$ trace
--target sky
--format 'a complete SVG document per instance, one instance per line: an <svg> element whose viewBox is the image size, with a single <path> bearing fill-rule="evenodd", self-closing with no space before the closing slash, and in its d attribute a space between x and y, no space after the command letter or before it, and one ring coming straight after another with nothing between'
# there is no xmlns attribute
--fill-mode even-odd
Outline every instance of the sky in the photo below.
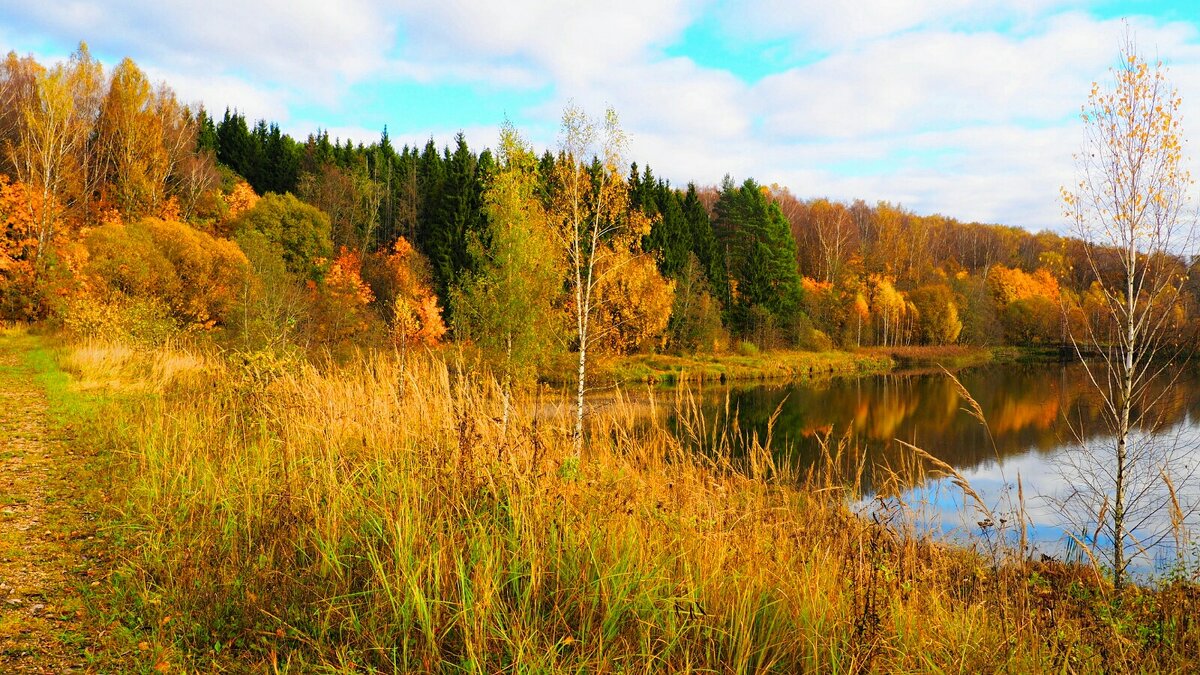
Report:
<svg viewBox="0 0 1200 675"><path fill-rule="evenodd" d="M724 175L785 186L798 196L891 201L923 214L939 213L963 220L1063 231L1059 187L1074 182L1074 159L1084 138L1080 112L1094 81L1106 82L1127 26L1145 57L1163 60L1184 102L1184 134L1200 140L1200 3L1188 0L858 0L849 3L824 0L514 0L483 2L456 0L211 0L185 3L156 0L0 0L0 47L52 63L65 58L83 40L106 65L130 56L154 79L167 82L184 101L203 104L219 118L227 106L274 122L300 140L319 127L336 137L371 143L386 126L394 144L448 143L461 130L475 149L495 144L503 120L509 120L539 149L556 147L562 108L571 101L597 116L614 106L630 139L628 156L678 186L718 184Z"/></svg>

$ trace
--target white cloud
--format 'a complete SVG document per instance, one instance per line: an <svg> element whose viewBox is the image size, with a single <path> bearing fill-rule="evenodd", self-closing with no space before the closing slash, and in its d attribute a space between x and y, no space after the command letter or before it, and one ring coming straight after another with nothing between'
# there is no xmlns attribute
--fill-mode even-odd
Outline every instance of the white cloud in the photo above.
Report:
<svg viewBox="0 0 1200 675"><path fill-rule="evenodd" d="M317 0L268 0L260 3L241 0L212 0L202 3L176 3L147 0L120 0L102 4L81 2L30 2L19 0L0 0L0 13L17 32L45 35L69 45L86 39L95 51L119 58L131 54L141 63L151 62L165 71L197 77L216 73L258 83L265 80L330 100L347 84L379 70L392 41L392 27L380 9L363 0L346 0L334 3Z"/></svg>
<svg viewBox="0 0 1200 675"><path fill-rule="evenodd" d="M918 29L975 29L1004 21L1019 28L1035 24L1051 10L1086 4L1081 0L858 0L854 2L830 2L826 0L750 0L749 2L732 4L723 11L723 18L730 29L747 36L760 39L784 38L796 41L798 49L835 51L854 47L860 44Z"/></svg>
<svg viewBox="0 0 1200 675"><path fill-rule="evenodd" d="M1026 37L1015 37L994 32L971 33L940 31L915 32L874 42L861 49L838 53L814 64L765 78L755 88L768 133L801 138L841 137L846 138L1012 120L1041 123L1058 122L1078 108L1092 78L1109 61L1121 29L1118 22L1097 23L1078 15L1065 15L1050 20L1043 32Z"/></svg>
<svg viewBox="0 0 1200 675"><path fill-rule="evenodd" d="M496 63L510 60L535 68L548 80L567 90L596 76L646 59L651 48L664 46L689 24L694 15L683 0L648 2L641 0L582 0L570 3L553 0L515 0L511 2L470 2L462 0L419 0L405 4L401 10L405 60L421 62Z"/></svg>
<svg viewBox="0 0 1200 675"><path fill-rule="evenodd" d="M461 128L452 108L431 128L406 123L403 106L385 112L355 97L354 85L369 82L377 104L390 84L462 85L482 100L495 93L505 96L508 113L539 148L553 146L561 107L570 98L594 113L615 105L631 139L631 158L675 182L715 183L725 173L789 185L797 195L896 200L918 211L1039 228L1059 223L1058 186L1070 180L1081 133L1075 113L1116 55L1122 23L1099 20L1084 10L1085 0L866 0L848 4L811 0L758 0L715 7L711 2L614 0L515 0L509 3L444 0L250 3L218 0L205 6L123 0L103 6L84 2L38 3L0 0L0 40L18 43L29 35L42 36L33 45L91 40L95 51L114 57L130 53L152 76L168 81L185 101L201 100L218 115L226 104L275 121L299 137L318 127L366 143L379 137L375 120L387 120L394 143L422 145L432 135L442 146ZM804 55L800 65L749 84L709 59L666 55L703 11L735 39L748 37ZM1135 17L1131 22L1144 52L1167 60L1185 101L1184 123L1200 134L1200 46L1195 25ZM497 127L485 123L463 129L473 147L494 145Z"/></svg>

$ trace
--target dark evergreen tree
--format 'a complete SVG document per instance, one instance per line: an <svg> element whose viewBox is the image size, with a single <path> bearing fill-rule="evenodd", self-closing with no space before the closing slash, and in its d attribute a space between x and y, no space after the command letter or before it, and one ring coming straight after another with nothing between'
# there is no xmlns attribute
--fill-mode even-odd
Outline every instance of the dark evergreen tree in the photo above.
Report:
<svg viewBox="0 0 1200 675"><path fill-rule="evenodd" d="M438 215L440 226L433 237L428 239L430 247L427 253L434 268L435 279L441 291L448 291L457 275L467 266L467 243L469 234L481 230L481 199L482 187L478 170L478 160L468 147L464 135L460 133L456 137L455 151L445 161L445 176Z"/></svg>
<svg viewBox="0 0 1200 675"><path fill-rule="evenodd" d="M647 251L655 251L660 272L665 276L672 277L677 276L682 270L692 249L692 244L689 228L678 193L671 190L665 182L660 182L657 201L664 206L653 224L644 244Z"/></svg>
<svg viewBox="0 0 1200 675"><path fill-rule="evenodd" d="M220 144L215 123L211 116L209 116L204 108L200 108L197 117L198 126L197 141L197 150L217 152Z"/></svg>
<svg viewBox="0 0 1200 675"><path fill-rule="evenodd" d="M251 176L257 163L257 146L253 135L247 125L245 117L238 113L226 109L225 115L222 121L217 127L218 146L217 151L217 160L245 178L254 186Z"/></svg>
<svg viewBox="0 0 1200 675"><path fill-rule="evenodd" d="M729 280L724 248L717 240L709 214L700 199L695 184L690 183L681 205L688 232L692 252L696 255L708 279L714 294L726 308L730 305L731 298Z"/></svg>
<svg viewBox="0 0 1200 675"><path fill-rule="evenodd" d="M277 124L271 124L268 130L265 147L263 153L264 160L261 169L264 191L282 194L296 191L300 167L299 148L291 137L282 133Z"/></svg>
<svg viewBox="0 0 1200 675"><path fill-rule="evenodd" d="M537 190L538 195L542 202L544 208L549 208L552 201L553 182L556 166L555 156L547 149L540 158L538 169L538 176L539 180Z"/></svg>
<svg viewBox="0 0 1200 675"><path fill-rule="evenodd" d="M417 166L417 188L420 196L417 215L417 245L429 260L437 275L438 268L449 269L449 247L446 243L445 226L441 223L442 207L442 195L446 181L443 157L437 150L434 140L430 138L420 156Z"/></svg>
<svg viewBox="0 0 1200 675"><path fill-rule="evenodd" d="M726 176L716 208L717 216L715 229L719 242L726 247L730 276L736 287L730 313L734 328L743 334L784 331L797 320L802 290L796 260L796 246L787 220L777 205L769 201L765 192L753 179L747 179L739 188Z"/></svg>

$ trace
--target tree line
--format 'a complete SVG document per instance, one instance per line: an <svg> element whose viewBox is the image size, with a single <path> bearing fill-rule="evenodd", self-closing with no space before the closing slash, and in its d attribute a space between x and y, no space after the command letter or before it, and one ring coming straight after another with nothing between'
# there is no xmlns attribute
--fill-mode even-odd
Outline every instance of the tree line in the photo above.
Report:
<svg viewBox="0 0 1200 675"><path fill-rule="evenodd" d="M0 313L9 320L51 320L83 332L115 331L147 338L180 330L214 330L249 347L338 348L353 344L435 344L448 338L475 345L514 374L531 375L554 357L589 346L604 352L721 352L748 342L758 347L814 349L953 344L1059 344L1078 326L1105 326L1104 286L1121 273L1118 257L1089 256L1081 239L914 213L896 204L800 199L785 187L726 177L719 186L674 186L644 166L584 143L537 152L508 126L493 149L472 149L460 133L451 147L394 147L385 131L370 145L333 139L323 130L297 141L274 124L227 109L220 118L180 103L166 84L153 84L131 59L106 71L82 44L69 60L49 67L10 52L0 73ZM1197 292L1189 260L1170 259L1173 270L1189 278L1183 293L1166 299L1176 341L1194 340ZM586 303L593 330L580 331L580 308ZM593 223L590 237L579 237L583 223Z"/></svg>

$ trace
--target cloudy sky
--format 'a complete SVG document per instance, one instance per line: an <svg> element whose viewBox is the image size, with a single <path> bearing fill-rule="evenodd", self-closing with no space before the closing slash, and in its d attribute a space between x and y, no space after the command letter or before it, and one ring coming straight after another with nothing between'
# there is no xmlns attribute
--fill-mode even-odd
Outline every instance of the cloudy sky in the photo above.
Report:
<svg viewBox="0 0 1200 675"><path fill-rule="evenodd" d="M1127 21L1142 53L1165 61L1185 103L1184 127L1200 138L1200 2L1179 1L987 0L740 0L515 0L483 2L452 0L298 0L175 2L156 0L0 0L0 47L51 62L66 57L82 39L108 64L128 55L180 94L219 113L227 106L273 121L300 138L319 126L336 135L370 143L386 125L394 142L422 143L431 136L444 143L461 129L474 147L493 144L501 121L511 119L540 148L554 146L562 106L570 99L596 113L614 105L631 139L630 157L676 183L716 184L724 174L789 186L797 196L896 201L916 211L1039 229L1061 227L1058 188L1073 177L1072 155L1083 138L1078 114L1094 80L1105 81Z"/></svg>

